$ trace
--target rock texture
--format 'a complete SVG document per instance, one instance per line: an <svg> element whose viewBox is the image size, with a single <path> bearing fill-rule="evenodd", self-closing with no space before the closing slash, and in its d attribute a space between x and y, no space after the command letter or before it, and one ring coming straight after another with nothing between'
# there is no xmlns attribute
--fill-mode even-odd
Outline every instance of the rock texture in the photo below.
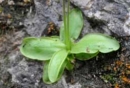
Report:
<svg viewBox="0 0 130 88"><path fill-rule="evenodd" d="M129 36L130 34L130 21L129 23L130 17L130 2L127 0L81 0L83 1L77 0L71 0L72 4L73 4L82 10L84 14L84 25L83 36L85 33L94 32L100 32L112 35L113 33L119 36ZM48 23L48 22L52 21L53 22L58 26L56 27L60 27L61 22L62 10L61 6L62 6L61 2L60 2L56 0L51 1L43 0L44 1L35 0L35 8L36 12L34 16L29 19L26 19L25 22L27 29L26 29L29 34L33 36L41 36L42 33L46 27ZM34 30L35 32L35 33L33 32ZM30 15L29 16L30 18Z"/></svg>
<svg viewBox="0 0 130 88"><path fill-rule="evenodd" d="M43 70L42 72L43 63L41 62L35 61L31 61L24 57L23 57L19 51L19 47L21 43L23 38L27 36L32 36L41 37L45 30L49 22L54 22L57 27L58 28L59 28L62 22L62 5L61 1L57 0L34 0L34 6L29 9L25 17L21 16L20 20L17 25L16 23L14 26L18 26L17 30L6 35L2 38L1 36L0 41L0 76L1 74L0 81L0 88L110 88L112 87L108 84L110 83L105 83L98 75L94 75L100 73L99 68L98 68L95 60L93 61L85 62L85 66L81 69L78 69L74 71L70 78L72 77L75 81L71 80L72 84L71 83L67 83L66 80L67 79L66 74L57 84L51 85L47 85L42 82L42 76ZM99 32L108 34L114 36L129 36L130 34L130 0L71 0L72 7L74 6L73 5L81 9L84 15L84 27L82 32L82 36L83 36L87 33L94 32ZM25 27L20 28L21 24ZM125 45L129 45L127 41ZM21 13L16 13L17 16ZM18 20L14 21L14 23L18 21ZM1 0L1 2L5 2L3 1ZM17 0L18 3L19 0Z"/></svg>
<svg viewBox="0 0 130 88"><path fill-rule="evenodd" d="M62 12L62 8L60 3L58 1L46 0L41 0L43 1L38 0L34 0L35 6L35 12L33 17L30 17L31 14L28 16L29 18L25 20L25 22L24 23L27 28L26 29L26 30L28 33L29 34L32 36L38 36L40 37L44 31L47 26L47 25L49 22L53 22L57 25L60 25L61 21L60 17L61 17Z"/></svg>
<svg viewBox="0 0 130 88"><path fill-rule="evenodd" d="M83 1L76 0L72 0L72 4L73 3L77 6L82 10L84 14L86 19L87 19L89 23L92 28L93 29L87 29L91 31L94 30L92 31L96 31L100 32L98 31L104 32L108 34L114 33L115 34L119 36L129 36L130 34L130 25L129 27L130 23L129 21L130 17L130 1L128 0L81 0ZM84 30L88 30L86 29L88 28L84 29Z"/></svg>

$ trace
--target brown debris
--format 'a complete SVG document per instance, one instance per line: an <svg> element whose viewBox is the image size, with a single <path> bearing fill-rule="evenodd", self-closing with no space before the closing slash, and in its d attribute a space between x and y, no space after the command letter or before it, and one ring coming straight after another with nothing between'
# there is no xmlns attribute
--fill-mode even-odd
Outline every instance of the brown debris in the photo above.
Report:
<svg viewBox="0 0 130 88"><path fill-rule="evenodd" d="M127 84L130 84L130 79L126 78L128 77L123 76L122 78L121 76L122 81Z"/></svg>

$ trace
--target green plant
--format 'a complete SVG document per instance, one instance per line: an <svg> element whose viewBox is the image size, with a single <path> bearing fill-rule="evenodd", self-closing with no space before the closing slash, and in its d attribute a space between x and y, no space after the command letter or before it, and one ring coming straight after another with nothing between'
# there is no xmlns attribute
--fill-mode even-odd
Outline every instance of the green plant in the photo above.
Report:
<svg viewBox="0 0 130 88"><path fill-rule="evenodd" d="M74 68L74 64L72 63L76 56L78 60L87 60L92 58L96 56L99 52L104 53L106 53L118 50L120 46L119 45L118 41L111 37L110 36L98 33L92 33L85 36L80 40L77 43L77 38L79 37L81 30L83 26L83 19L82 12L78 9L72 9L70 12L69 9L70 0L68 0L67 11L66 13L65 8L65 0L63 0L63 3L64 23L61 27L60 32L60 36L46 37L37 38L31 37L24 38L23 42L20 48L21 53L25 56L31 59L43 61L45 62L44 66L43 81L48 84L54 83L60 79L63 73L65 68L69 70L71 70Z"/></svg>

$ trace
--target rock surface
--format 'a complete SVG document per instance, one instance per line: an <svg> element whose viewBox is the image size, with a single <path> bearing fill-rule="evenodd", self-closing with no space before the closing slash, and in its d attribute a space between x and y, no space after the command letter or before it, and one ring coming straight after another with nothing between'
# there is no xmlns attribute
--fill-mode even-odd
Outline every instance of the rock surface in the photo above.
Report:
<svg viewBox="0 0 130 88"><path fill-rule="evenodd" d="M130 2L127 0L81 0L83 1L77 0L71 0L72 4L73 4L78 7L83 11L84 15L84 23L83 36L85 33L94 32L100 32L105 33L110 35L114 33L115 34L119 36L129 36L130 34ZM48 22L53 21L59 28L61 23L62 10L61 6L62 6L61 2L56 1L58 0L48 1L44 0L44 1L35 0L34 2L35 4L35 8L36 12L34 16L29 19L26 19L25 22L27 29L26 29L29 34L33 36L39 36L43 35L41 34L47 26ZM35 32L35 33L33 32L34 30Z"/></svg>
<svg viewBox="0 0 130 88"><path fill-rule="evenodd" d="M93 29L89 29L91 30L101 32L99 31L109 34L113 33L119 36L129 36L130 34L130 25L129 27L130 23L129 21L130 17L130 1L128 0L81 0L83 1L77 0L72 0L72 4L73 3L80 8L83 12L89 23L92 28ZM86 30L85 28L84 30Z"/></svg>
<svg viewBox="0 0 130 88"><path fill-rule="evenodd" d="M16 31L11 32L7 34L0 38L0 76L1 74L0 81L0 88L111 88L111 86L109 82L104 82L99 75L102 71L101 66L98 66L103 64L99 61L103 59L95 60L91 60L87 62L85 62L85 67L84 65L81 69L77 69L71 74L69 78L65 75L57 84L51 85L47 85L42 82L43 64L42 62L35 61L31 61L24 57L23 57L19 51L19 47L21 43L23 38L27 36L32 36L41 37L44 33L46 29L49 22L54 22L57 27L58 28L59 28L62 22L62 4L60 1L56 0L34 0L34 6L30 6L26 13L21 16L20 14L23 13L16 12L14 16L17 15L19 16L14 17L14 21L12 25L16 27ZM72 4L81 9L84 15L84 27L82 32L82 36L83 36L87 33L94 32L99 32L108 34L113 36L117 35L118 37L121 36L129 36L130 34L130 1L128 0L71 0L71 4ZM125 42L125 46L128 48L129 44L130 44L129 41ZM14 4L15 3L21 0L14 0ZM1 3L5 2L1 0ZM69 79L69 82L65 81ZM18 7L14 7L15 9ZM116 57L112 58L115 59ZM104 64L105 60L103 63Z"/></svg>
<svg viewBox="0 0 130 88"><path fill-rule="evenodd" d="M26 30L28 33L29 34L32 36L38 36L38 37L42 36L42 34L47 26L47 25L49 22L53 22L57 25L60 25L61 21L60 21L61 19L60 18L62 13L62 9L61 4L57 1L48 0L50 1L46 0L41 0L43 1L38 0L34 0L35 6L35 10L36 10L33 17L30 17L31 14L28 16L29 18L25 20L25 22L24 23L27 28L26 29Z"/></svg>

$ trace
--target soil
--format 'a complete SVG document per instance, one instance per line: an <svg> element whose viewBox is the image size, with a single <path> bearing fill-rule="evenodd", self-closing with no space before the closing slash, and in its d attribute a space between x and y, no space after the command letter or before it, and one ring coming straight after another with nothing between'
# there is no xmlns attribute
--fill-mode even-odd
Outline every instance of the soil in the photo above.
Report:
<svg viewBox="0 0 130 88"><path fill-rule="evenodd" d="M90 60L86 61L80 61L76 60L76 62L74 70L70 72L69 71L65 71L65 73L62 79L58 83L51 85L47 85L43 83L42 78L42 67L44 63L36 61L31 61L21 55L19 51L19 47L21 44L23 38L27 36L33 36L27 32L29 31L26 31L26 27L24 24L24 20L27 19L30 8L34 8L34 2L31 0L14 0L14 4L5 0L1 3L0 8L2 8L0 15L0 68L0 88L130 88L130 37L128 36L120 37L114 34L111 35L116 38L120 43L121 47L118 51L106 54L101 54L101 53L96 57ZM51 22L47 20L46 23L45 29L42 33L41 35L46 36L57 35L59 31L58 28L58 23L52 22ZM53 26L54 30L50 29L50 26ZM31 9L34 11L35 13L35 9Z"/></svg>

